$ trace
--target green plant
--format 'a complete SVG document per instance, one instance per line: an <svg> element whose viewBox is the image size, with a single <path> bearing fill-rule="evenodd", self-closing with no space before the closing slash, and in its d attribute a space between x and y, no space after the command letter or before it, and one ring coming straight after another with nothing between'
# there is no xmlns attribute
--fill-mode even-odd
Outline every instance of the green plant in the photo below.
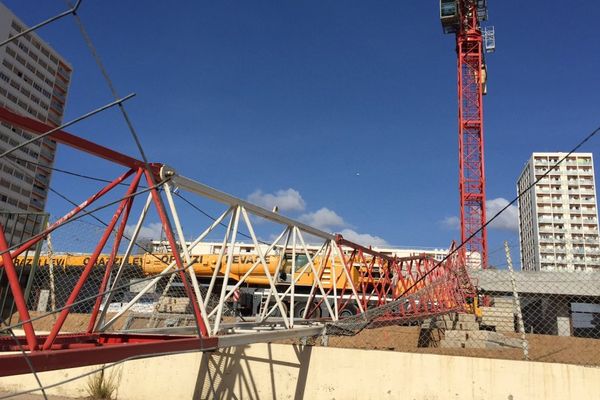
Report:
<svg viewBox="0 0 600 400"><path fill-rule="evenodd" d="M105 372L104 365L99 373L91 375L88 379L86 390L90 400L115 400L113 396L118 386L113 375Z"/></svg>

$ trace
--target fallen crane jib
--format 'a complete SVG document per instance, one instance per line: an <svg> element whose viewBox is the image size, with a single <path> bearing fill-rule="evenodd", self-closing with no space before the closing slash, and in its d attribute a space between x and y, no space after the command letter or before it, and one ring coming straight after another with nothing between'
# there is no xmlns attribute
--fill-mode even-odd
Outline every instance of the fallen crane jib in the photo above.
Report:
<svg viewBox="0 0 600 400"><path fill-rule="evenodd" d="M380 258L385 260L389 262L394 262L399 259L376 251L364 246L357 244L346 239L340 234L336 234L335 239L336 243L340 246L344 246L352 248L353 250L368 254L372 256Z"/></svg>
<svg viewBox="0 0 600 400"><path fill-rule="evenodd" d="M327 293L319 282L319 287L324 296L319 295L315 312L322 302L327 306L329 315L336 319L345 308L356 310L350 299L354 299L359 307L373 308L410 295L406 304L400 307L400 312L418 318L430 312L448 312L450 308L461 307L461 302L453 301L465 296L456 279L441 279L465 262L454 257L440 263L425 254L403 258L393 257L346 240L340 235L335 236L257 206L181 176L162 164L146 165L141 161L58 129L48 136L52 139L76 149L127 167L128 171L110 183L40 234L8 255L8 244L0 242L0 252L4 252L3 262L14 270L13 260L20 253L75 216L137 171L136 180L129 184L128 195L133 195L143 174L150 188L149 205L152 200L172 250L178 248L171 222L155 183L164 177L176 186L213 200L230 205L230 210L236 209L235 215L248 212L294 229L294 233L305 232L322 238L332 245L324 258L326 267L332 248L339 257L349 280L333 279ZM0 339L0 352L31 350L27 357L20 353L0 356L0 376L30 373L32 369L42 371L122 361L129 358L146 357L173 352L216 349L223 338L224 343L242 339L210 337L192 285L187 279L181 254L175 250L172 254L187 296L193 308L198 336L193 337L121 334L108 335L94 333L95 313L90 318L89 334L59 335L72 305L85 284L110 234L121 217L120 227L126 226L131 199L127 196L122 199L119 206L92 256L86 262L84 271L77 282L49 335L36 335L29 317L26 303L16 274L10 277L13 292L19 303L19 311L26 337L13 342L11 337ZM57 129L0 107L0 119L40 135ZM350 272L356 261L360 266L361 279L355 281ZM242 338L247 342L265 340L252 335ZM312 304L317 285L313 285L307 305ZM326 268L316 272L313 267L312 273L322 279ZM333 291L335 314L331 309L329 301ZM112 264L117 256L115 247L108 263ZM349 263L343 246L352 251ZM418 291L427 289L429 285L434 285L430 293ZM174 222L179 223L175 211L171 210ZM103 296L104 287L102 283L97 296ZM98 298L94 312L98 312L100 302ZM269 276L269 282L275 291L275 287ZM400 286L404 292L394 292ZM337 307L338 303L345 300L341 307ZM122 237L122 229L116 235ZM228 299L222 295L223 302Z"/></svg>

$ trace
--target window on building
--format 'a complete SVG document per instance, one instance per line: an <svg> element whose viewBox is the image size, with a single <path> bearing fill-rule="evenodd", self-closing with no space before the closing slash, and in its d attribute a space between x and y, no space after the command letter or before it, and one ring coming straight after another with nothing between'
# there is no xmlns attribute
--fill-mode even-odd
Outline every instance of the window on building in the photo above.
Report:
<svg viewBox="0 0 600 400"><path fill-rule="evenodd" d="M29 53L29 49L23 42L19 42L18 45L18 47L26 53Z"/></svg>
<svg viewBox="0 0 600 400"><path fill-rule="evenodd" d="M19 55L17 55L16 58L17 61L24 66L26 65L26 60L22 57Z"/></svg>
<svg viewBox="0 0 600 400"><path fill-rule="evenodd" d="M16 55L16 53L12 48L11 49L8 45L6 48L6 53L13 57L13 59Z"/></svg>
<svg viewBox="0 0 600 400"><path fill-rule="evenodd" d="M13 20L11 24L11 27L18 33L22 32L23 30L23 29L17 22Z"/></svg>

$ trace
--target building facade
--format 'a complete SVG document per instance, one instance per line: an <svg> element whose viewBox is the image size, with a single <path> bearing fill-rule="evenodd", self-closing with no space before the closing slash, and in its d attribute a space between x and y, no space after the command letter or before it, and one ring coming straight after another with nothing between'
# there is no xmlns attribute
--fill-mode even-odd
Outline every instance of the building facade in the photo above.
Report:
<svg viewBox="0 0 600 400"><path fill-rule="evenodd" d="M519 218L519 228L522 270L531 271L600 271L600 243L598 225L597 201L592 153L573 153L529 191L524 191L568 153L533 153L518 179L517 188L518 193L523 193L518 202Z"/></svg>
<svg viewBox="0 0 600 400"><path fill-rule="evenodd" d="M57 126L61 124L71 75L72 67L55 51L35 33L29 33L14 40L0 48L0 104L14 112L36 119L50 126ZM44 212L49 184L57 146L55 141L45 138L18 150L0 161L0 210L4 215L1 221L7 232L11 232L11 236L17 239L30 236L33 231L39 229L39 223L33 219L25 221L25 215ZM0 41L4 41L23 31L26 27L10 10L0 3ZM0 153L34 137L29 133L3 122L0 125ZM21 212L21 216L14 215Z"/></svg>

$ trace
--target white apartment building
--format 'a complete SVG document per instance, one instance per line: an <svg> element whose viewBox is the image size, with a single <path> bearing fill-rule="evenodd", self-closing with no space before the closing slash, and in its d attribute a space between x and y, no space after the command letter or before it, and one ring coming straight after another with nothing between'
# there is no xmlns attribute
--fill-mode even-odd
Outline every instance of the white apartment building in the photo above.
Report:
<svg viewBox="0 0 600 400"><path fill-rule="evenodd" d="M592 153L573 153L534 187L519 198L519 228L522 269L528 271L600 271L600 245L598 223L597 201ZM516 188L520 194L568 153L533 153L520 175Z"/></svg>
<svg viewBox="0 0 600 400"><path fill-rule="evenodd" d="M0 104L10 110L38 120L50 126L57 126L61 124L69 85L72 68L65 60L35 33L29 33L0 48ZM10 233L13 238L26 237L39 227L24 220L24 216L17 217L7 216L6 212L35 213L44 211L51 174L49 167L53 166L57 143L49 139L43 139L18 150L0 161L0 210L5 214L0 216L0 220L5 226L5 231ZM0 3L0 41L4 41L27 28L10 10ZM9 124L2 122L0 126L0 153L31 138L31 134Z"/></svg>

